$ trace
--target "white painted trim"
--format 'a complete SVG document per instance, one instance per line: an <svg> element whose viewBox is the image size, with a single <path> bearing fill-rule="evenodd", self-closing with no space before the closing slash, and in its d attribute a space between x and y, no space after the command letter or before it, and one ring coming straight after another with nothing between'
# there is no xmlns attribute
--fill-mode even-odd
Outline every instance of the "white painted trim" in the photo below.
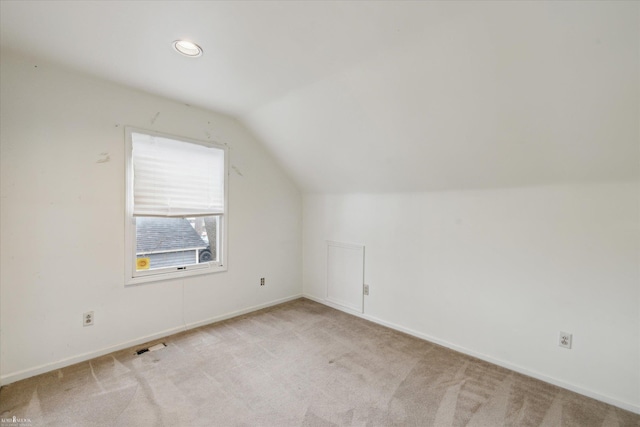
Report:
<svg viewBox="0 0 640 427"><path fill-rule="evenodd" d="M640 406L589 390L584 388L543 374L506 361L473 351L433 336L416 331L357 311L349 309L324 299L307 294L303 294L303 297L327 306L401 332L448 348L453 350L482 360L511 370L519 373L554 385L612 405L635 413L640 415Z"/></svg>
<svg viewBox="0 0 640 427"><path fill-rule="evenodd" d="M117 351L153 341L162 338L184 331L225 320L286 302L301 298L303 294L298 294L293 296L287 297L239 310L217 316L207 319L182 325L159 332L95 351L88 352L84 353L57 361L16 372L10 373L0 377L0 385L3 386L24 379L82 362Z"/></svg>
<svg viewBox="0 0 640 427"><path fill-rule="evenodd" d="M164 280L168 280L198 275L225 272L228 270L226 266L221 266L216 263L208 262L209 263L193 264L182 267L182 270L177 270L177 267L168 267L154 270L150 270L149 274L138 276L127 280L126 287L155 282Z"/></svg>
<svg viewBox="0 0 640 427"><path fill-rule="evenodd" d="M178 250L163 250L159 251L141 252L136 252L136 256L139 255L145 255L170 253L177 252L196 251L201 249L205 249L208 247L206 246L198 246L200 247L185 248L181 248Z"/></svg>
<svg viewBox="0 0 640 427"><path fill-rule="evenodd" d="M364 245L358 244L340 242L328 240L326 240L327 245L351 249L364 249Z"/></svg>

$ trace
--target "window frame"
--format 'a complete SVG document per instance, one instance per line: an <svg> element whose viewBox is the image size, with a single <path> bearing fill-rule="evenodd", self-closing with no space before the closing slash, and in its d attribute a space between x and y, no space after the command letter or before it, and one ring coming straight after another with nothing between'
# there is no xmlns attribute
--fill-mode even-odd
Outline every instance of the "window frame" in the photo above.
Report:
<svg viewBox="0 0 640 427"><path fill-rule="evenodd" d="M193 276L227 271L227 240L228 219L229 151L227 145L214 142L197 140L189 138L130 126L125 126L125 285L127 286ZM224 209L222 214L218 215L218 229L216 242L218 261L204 264L195 264L183 266L167 267L151 270L139 271L135 270L136 262L136 220L133 214L133 193L134 187L133 164L133 144L132 133L137 133L172 139L177 141L205 146L223 150L224 160L223 182L224 200ZM182 218L189 218L195 215L186 215Z"/></svg>

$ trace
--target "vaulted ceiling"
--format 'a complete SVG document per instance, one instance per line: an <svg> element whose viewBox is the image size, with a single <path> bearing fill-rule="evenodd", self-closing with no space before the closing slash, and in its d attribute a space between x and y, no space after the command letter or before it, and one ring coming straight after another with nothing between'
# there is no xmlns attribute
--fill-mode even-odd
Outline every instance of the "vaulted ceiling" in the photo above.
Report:
<svg viewBox="0 0 640 427"><path fill-rule="evenodd" d="M387 192L506 187L640 178L640 2L544 2L322 2L90 1L2 1L0 5L1 49L53 61L108 80L234 116L251 129L306 192ZM190 39L204 47L204 55L197 59L181 57L171 49L172 40Z"/></svg>

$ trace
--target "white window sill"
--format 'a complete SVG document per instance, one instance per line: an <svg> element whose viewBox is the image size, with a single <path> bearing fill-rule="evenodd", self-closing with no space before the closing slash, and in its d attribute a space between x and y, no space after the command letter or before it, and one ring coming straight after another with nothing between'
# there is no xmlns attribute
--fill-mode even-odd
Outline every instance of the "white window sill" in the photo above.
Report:
<svg viewBox="0 0 640 427"><path fill-rule="evenodd" d="M214 265L215 266L195 268L190 270L178 271L164 271L156 273L157 274L151 273L134 277L126 277L126 286L131 286L179 278L223 272L227 271L227 267Z"/></svg>

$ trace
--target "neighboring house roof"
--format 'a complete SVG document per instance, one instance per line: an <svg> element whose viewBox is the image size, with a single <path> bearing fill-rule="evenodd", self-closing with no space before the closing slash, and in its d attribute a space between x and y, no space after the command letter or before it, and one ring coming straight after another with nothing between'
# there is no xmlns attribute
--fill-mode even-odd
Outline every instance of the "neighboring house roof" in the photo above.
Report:
<svg viewBox="0 0 640 427"><path fill-rule="evenodd" d="M181 218L161 218L139 217L136 220L137 253L144 253L160 251L173 251L187 249L191 249L206 248L208 245L198 234L195 229L191 226L188 220Z"/></svg>

